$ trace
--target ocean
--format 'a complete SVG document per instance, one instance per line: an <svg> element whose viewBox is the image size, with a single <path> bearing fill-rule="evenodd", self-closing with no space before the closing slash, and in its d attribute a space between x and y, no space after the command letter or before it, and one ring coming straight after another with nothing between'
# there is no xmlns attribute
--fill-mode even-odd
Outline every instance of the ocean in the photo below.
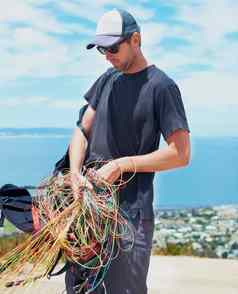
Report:
<svg viewBox="0 0 238 294"><path fill-rule="evenodd" d="M154 184L154 206L161 208L171 208L194 207L229 204L238 204L238 137L192 137L192 158L188 167L159 173L156 174ZM72 130L68 129L52 129L0 129L0 165L1 169L0 178L0 186L7 183L11 183L22 186L27 185L36 185L52 172L55 162L60 159L66 150L71 136Z"/></svg>

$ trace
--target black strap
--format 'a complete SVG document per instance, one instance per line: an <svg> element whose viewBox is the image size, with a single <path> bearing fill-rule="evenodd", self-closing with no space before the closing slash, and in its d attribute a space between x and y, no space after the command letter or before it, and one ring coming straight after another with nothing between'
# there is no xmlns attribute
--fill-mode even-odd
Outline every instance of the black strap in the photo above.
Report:
<svg viewBox="0 0 238 294"><path fill-rule="evenodd" d="M67 263L58 271L55 273L53 273L53 272L55 268L62 256L62 251L60 250L58 254L57 258L54 263L49 272L47 276L48 279L52 278L51 277L59 275L63 273L67 270L68 266Z"/></svg>
<svg viewBox="0 0 238 294"><path fill-rule="evenodd" d="M55 273L52 273L52 272L48 274L47 278L49 279L54 276L57 276L65 272L66 272L67 268L68 270L68 265L66 262L65 264L60 270Z"/></svg>
<svg viewBox="0 0 238 294"><path fill-rule="evenodd" d="M15 211L22 212L31 211L31 207L29 208L21 208L10 205L4 204L2 205L2 209L7 209Z"/></svg>

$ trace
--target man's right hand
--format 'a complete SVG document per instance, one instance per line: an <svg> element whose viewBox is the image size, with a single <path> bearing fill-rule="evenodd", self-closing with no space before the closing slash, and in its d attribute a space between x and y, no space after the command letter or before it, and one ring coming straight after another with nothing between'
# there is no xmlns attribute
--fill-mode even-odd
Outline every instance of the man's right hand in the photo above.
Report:
<svg viewBox="0 0 238 294"><path fill-rule="evenodd" d="M88 179L77 171L78 172L72 172L72 170L70 175L71 181L71 186L73 191L74 197L75 198L82 197L82 194L80 194L80 190L82 190L82 188L85 188L89 190L93 190L93 186L88 180Z"/></svg>

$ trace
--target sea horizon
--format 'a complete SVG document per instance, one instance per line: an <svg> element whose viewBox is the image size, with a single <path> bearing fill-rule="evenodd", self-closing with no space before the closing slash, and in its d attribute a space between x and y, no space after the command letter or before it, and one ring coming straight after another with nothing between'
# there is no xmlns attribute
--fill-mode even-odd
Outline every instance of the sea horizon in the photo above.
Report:
<svg viewBox="0 0 238 294"><path fill-rule="evenodd" d="M204 207L218 205L235 205L238 201L238 168L236 162L238 162L238 136L191 136L192 150L191 162L188 167L157 173L155 177L154 186L154 208L171 209ZM2 170L0 177L0 186L7 183L11 183L22 186L37 186L43 179L51 174L55 164L66 152L73 129L73 128L40 128L0 128L0 159Z"/></svg>
<svg viewBox="0 0 238 294"><path fill-rule="evenodd" d="M37 135L49 135L47 136L54 135L61 135L70 136L75 128L71 127L50 127L52 126L44 127L40 127L35 126L37 127L0 127L0 137L9 137L18 136L33 135L31 136ZM193 140L193 138L208 138L212 139L219 138L238 138L238 133L237 135L223 134L212 134L214 135L206 134L195 134L191 133L191 140Z"/></svg>

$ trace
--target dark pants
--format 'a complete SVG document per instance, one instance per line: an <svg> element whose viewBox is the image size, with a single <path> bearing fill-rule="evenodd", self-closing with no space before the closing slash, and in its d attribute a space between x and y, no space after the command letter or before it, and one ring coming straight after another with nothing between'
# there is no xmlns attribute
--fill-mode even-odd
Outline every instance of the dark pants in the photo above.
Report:
<svg viewBox="0 0 238 294"><path fill-rule="evenodd" d="M117 258L112 261L104 280L106 291L106 293L102 286L98 287L93 293L94 294L147 294L147 287L146 282L149 265L152 243L154 225L154 221L141 219L139 212L132 220L134 226L135 234L134 246L130 251L126 252L122 251ZM65 278L67 294L75 294L74 286L78 283L77 271L70 267L66 274L66 280Z"/></svg>

